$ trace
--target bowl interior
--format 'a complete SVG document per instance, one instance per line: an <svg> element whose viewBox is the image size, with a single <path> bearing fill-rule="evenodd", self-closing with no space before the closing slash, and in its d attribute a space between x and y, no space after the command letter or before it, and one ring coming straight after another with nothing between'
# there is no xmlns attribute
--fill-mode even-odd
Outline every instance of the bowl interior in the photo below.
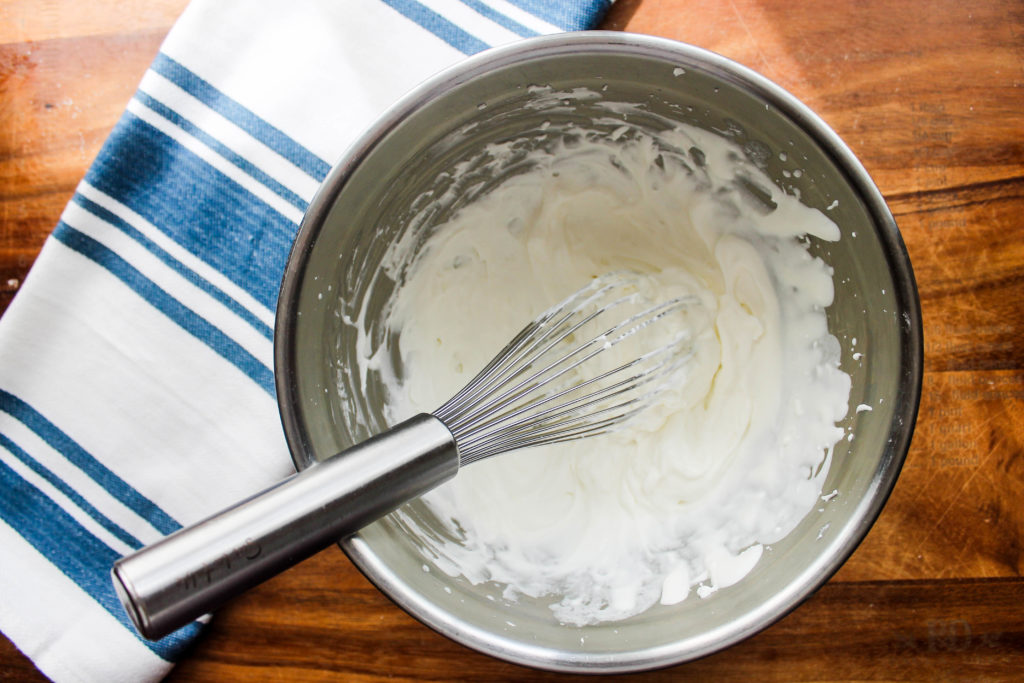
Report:
<svg viewBox="0 0 1024 683"><path fill-rule="evenodd" d="M465 644L512 661L551 669L620 671L642 669L695 658L731 644L769 624L797 604L837 569L871 526L891 488L909 444L920 386L920 320L912 273L894 221L864 171L834 135L799 103L756 75L705 51L654 39L599 33L539 39L479 56L421 88L393 110L331 174L304 223L282 292L285 325L279 322L279 390L288 439L300 468L386 428L383 384L371 370L363 387L354 359L386 344L388 332L380 320L405 267L393 247L400 240L422 241L456 209L518 167L482 168L456 180L449 172L458 162L479 157L486 143L527 138L526 149L583 127L612 129L617 123L606 102L630 102L646 113L629 119L654 130L672 120L697 126L730 138L780 187L827 214L842 230L840 242L813 242L811 249L834 268L835 302L827 311L830 330L842 343L842 369L852 376L850 411L842 424L851 437L836 445L823 493L837 492L819 504L785 540L772 545L747 579L701 600L694 595L674 606L658 606L625 621L580 628L558 625L544 600L504 601L500 585L474 585L434 568L408 522L431 529L431 513L415 502L342 543L349 556L386 594L427 624ZM584 87L594 98L568 98L550 106L551 92L570 92ZM446 193L451 201L431 203L424 199Z"/></svg>

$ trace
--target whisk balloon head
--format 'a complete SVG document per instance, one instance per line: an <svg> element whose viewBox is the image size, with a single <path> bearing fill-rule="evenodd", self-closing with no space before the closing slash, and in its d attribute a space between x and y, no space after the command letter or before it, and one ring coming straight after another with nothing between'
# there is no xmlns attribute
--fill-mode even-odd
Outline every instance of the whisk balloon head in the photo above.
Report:
<svg viewBox="0 0 1024 683"><path fill-rule="evenodd" d="M653 305L641 295L636 275L615 273L598 278L527 325L475 378L433 414L449 428L457 444L462 465L511 450L563 442L603 434L617 428L655 402L666 389L682 381L681 371L692 356L692 332L686 313L697 303L694 297L681 297Z"/></svg>

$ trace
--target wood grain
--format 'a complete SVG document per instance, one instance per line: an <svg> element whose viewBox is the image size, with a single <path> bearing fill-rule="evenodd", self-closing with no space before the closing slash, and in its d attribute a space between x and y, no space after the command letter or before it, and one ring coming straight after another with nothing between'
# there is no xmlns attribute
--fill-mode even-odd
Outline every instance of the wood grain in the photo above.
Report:
<svg viewBox="0 0 1024 683"><path fill-rule="evenodd" d="M1015 578L953 581L937 580L859 582L833 581L779 623L736 647L687 665L641 675L610 677L612 681L741 680L819 681L824 680L1018 680L1024 665L1024 624L1018 619L1024 584ZM477 654L433 632L393 606L358 574L340 570L334 552L318 555L309 566L287 572L246 597L246 605L231 607L228 619L220 614L194 656L178 665L169 680L214 682L247 678L316 681L342 674L345 680L458 680L462 681L592 679L537 672Z"/></svg>
<svg viewBox="0 0 1024 683"><path fill-rule="evenodd" d="M87 4L49 0L41 2L27 1L0 3L0 308L5 310L78 183L127 104L150 61L185 2L121 3L112 1Z"/></svg>
<svg viewBox="0 0 1024 683"><path fill-rule="evenodd" d="M892 497L867 539L831 582L781 622L732 649L690 664L636 677L640 680L1020 680L1024 665L1024 558L1024 342L1024 3L1008 0L838 0L826 4L771 0L618 0L604 27L670 37L711 49L762 72L808 104L847 141L882 190L899 224L917 275L924 316L926 356L923 402L911 451ZM6 306L185 1L93 2L0 0L0 306ZM223 610L170 680L550 680L558 677L517 667L469 651L417 623L374 589L334 548L259 588ZM0 680L40 680L40 673L5 640L0 638Z"/></svg>

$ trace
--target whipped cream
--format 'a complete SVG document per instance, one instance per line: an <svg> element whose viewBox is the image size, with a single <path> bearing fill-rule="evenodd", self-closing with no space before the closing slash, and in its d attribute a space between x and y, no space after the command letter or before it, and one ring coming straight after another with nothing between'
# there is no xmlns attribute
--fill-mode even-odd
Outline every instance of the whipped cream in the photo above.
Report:
<svg viewBox="0 0 1024 683"><path fill-rule="evenodd" d="M834 222L778 188L729 139L679 124L657 132L630 124L584 130L575 125L525 154L515 141L490 146L465 168L515 166L504 180L455 212L422 243L410 239L393 246L395 261L416 242L416 257L404 272L387 323L398 340L401 368L391 367L384 352L367 361L389 378L387 415L395 421L437 408L467 382L526 322L604 272L631 271L643 280L646 295L657 301L690 294L706 314L693 332L694 352L685 380L621 430L601 437L502 455L464 468L455 479L422 498L446 533L423 532L420 539L433 565L475 583L494 582L509 600L521 595L548 600L556 620L576 625L624 619L659 603L674 604L693 594L703 597L739 581L757 564L766 546L786 536L818 502L831 451L844 432L835 424L847 414L851 379L839 369L840 343L828 332L825 311L834 298L830 266L809 253L807 236L829 241L840 239ZM417 519L399 511L404 527L417 534ZM620 113L630 106L612 104L607 111Z"/></svg>

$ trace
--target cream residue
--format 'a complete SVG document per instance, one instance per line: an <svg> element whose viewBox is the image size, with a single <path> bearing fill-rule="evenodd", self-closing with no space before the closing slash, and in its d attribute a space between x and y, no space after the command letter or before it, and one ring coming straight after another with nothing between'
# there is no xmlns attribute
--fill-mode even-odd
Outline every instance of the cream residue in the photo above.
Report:
<svg viewBox="0 0 1024 683"><path fill-rule="evenodd" d="M847 414L850 379L838 369L839 343L827 330L825 311L834 298L830 267L809 253L806 235L834 242L840 235L834 222L775 187L731 142L705 131L680 125L654 136L637 128L573 135L530 154L531 166L462 208L426 242L398 293L388 325L398 333L403 370L389 390L389 413L395 420L433 410L464 385L526 321L604 272L626 270L641 274L656 299L691 293L711 315L695 336L695 355L685 382L622 430L603 437L498 456L462 469L455 479L423 498L457 543L424 533L435 565L476 582L495 581L510 600L520 594L549 599L556 619L578 625L630 617L657 603L675 604L694 592L703 596L740 581L758 562L765 546L785 537L818 502L831 448L844 434L835 424ZM487 153L496 158L512 147L492 146Z"/></svg>

